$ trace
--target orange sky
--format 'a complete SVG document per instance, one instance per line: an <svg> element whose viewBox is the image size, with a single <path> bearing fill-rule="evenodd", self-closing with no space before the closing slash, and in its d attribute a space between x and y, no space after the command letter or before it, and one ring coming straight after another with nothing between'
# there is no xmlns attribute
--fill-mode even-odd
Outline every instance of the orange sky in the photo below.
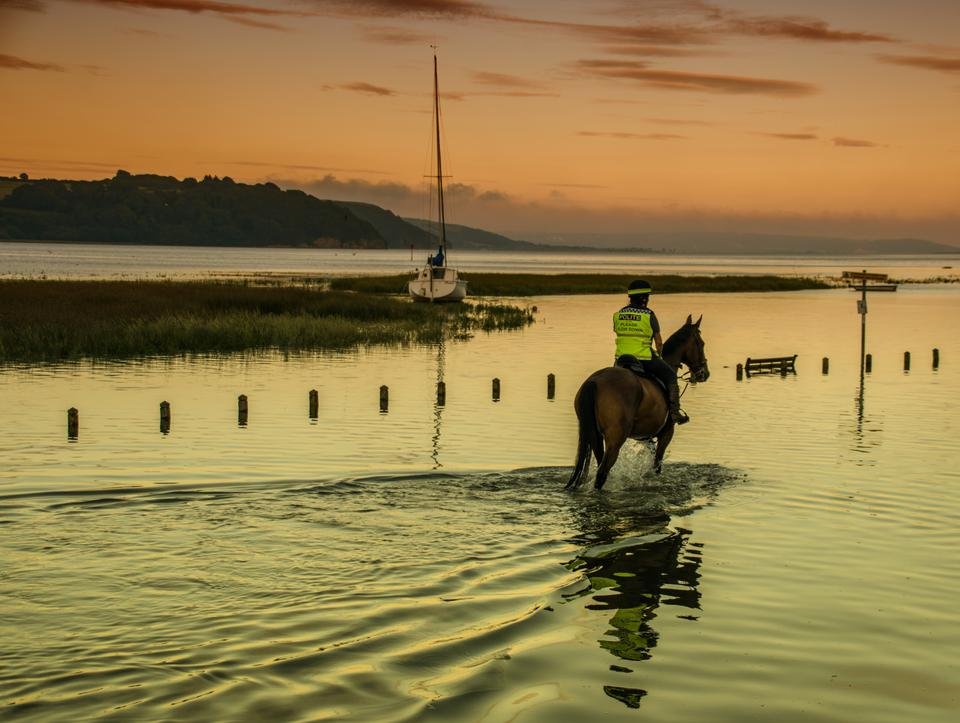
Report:
<svg viewBox="0 0 960 723"><path fill-rule="evenodd" d="M0 175L27 172L34 177L103 178L120 169L180 176L214 174L304 188L321 197L371 201L406 215L426 215L422 178L430 166L431 41L439 44L444 109L445 165L451 176L451 220L523 236L530 232L714 230L922 237L960 244L960 3L955 0L633 0L303 0L244 2L209 0L0 0L0 96L8 101L0 119Z"/></svg>

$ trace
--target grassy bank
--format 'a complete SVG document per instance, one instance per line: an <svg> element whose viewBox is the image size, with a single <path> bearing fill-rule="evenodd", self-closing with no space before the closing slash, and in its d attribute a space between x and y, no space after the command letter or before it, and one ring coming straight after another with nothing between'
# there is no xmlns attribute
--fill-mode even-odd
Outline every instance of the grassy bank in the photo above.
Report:
<svg viewBox="0 0 960 723"><path fill-rule="evenodd" d="M551 275L499 273L470 273L462 275L469 281L468 292L474 296L517 296L622 293L637 275L568 274ZM764 292L832 288L827 282L815 278L743 275L726 276L645 275L645 279L650 281L656 293L717 292ZM409 274L397 275L331 279L331 289L355 291L370 294L405 294Z"/></svg>
<svg viewBox="0 0 960 723"><path fill-rule="evenodd" d="M344 349L367 345L395 345L469 336L475 330L517 329L533 321L529 310L501 304L423 305L403 300L293 287L267 287L211 282L164 282L0 280L0 361L35 361L80 358L120 358L193 352L226 352L270 348L290 350Z"/></svg>

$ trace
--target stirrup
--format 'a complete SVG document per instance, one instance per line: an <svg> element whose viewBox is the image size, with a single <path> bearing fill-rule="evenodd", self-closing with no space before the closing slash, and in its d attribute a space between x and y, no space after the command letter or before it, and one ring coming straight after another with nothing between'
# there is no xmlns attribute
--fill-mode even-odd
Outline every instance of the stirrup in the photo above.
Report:
<svg viewBox="0 0 960 723"><path fill-rule="evenodd" d="M676 425L681 425L685 424L690 421L689 417L686 413L679 409L675 410L671 410L671 417L673 421Z"/></svg>

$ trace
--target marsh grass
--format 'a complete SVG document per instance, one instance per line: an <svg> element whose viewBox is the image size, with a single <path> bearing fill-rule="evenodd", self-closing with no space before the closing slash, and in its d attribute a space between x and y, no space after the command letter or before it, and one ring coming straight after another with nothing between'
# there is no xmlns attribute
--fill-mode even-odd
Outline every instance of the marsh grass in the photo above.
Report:
<svg viewBox="0 0 960 723"><path fill-rule="evenodd" d="M513 296L593 294L623 292L638 275L570 274L551 275L500 273L469 273L462 276L469 281L468 291L471 296ZM782 277L770 275L754 276L743 275L711 276L642 275L650 282L657 293L718 292L761 292L832 288L831 284L819 279L800 277ZM330 279L331 289L354 291L369 294L405 294L409 275L394 275Z"/></svg>
<svg viewBox="0 0 960 723"><path fill-rule="evenodd" d="M268 287L218 282L68 281L16 280L0 282L0 361L33 361L81 358L119 358L186 353L232 352L255 349L276 348L286 350L343 349L369 345L398 345L467 337L474 332L516 329L534 321L530 310L499 304L418 305L402 299L293 287Z"/></svg>

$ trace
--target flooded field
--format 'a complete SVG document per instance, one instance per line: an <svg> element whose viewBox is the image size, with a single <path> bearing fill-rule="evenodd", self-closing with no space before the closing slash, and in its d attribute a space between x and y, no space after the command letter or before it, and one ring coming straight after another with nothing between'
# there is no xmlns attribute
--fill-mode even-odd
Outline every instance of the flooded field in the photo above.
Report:
<svg viewBox="0 0 960 723"><path fill-rule="evenodd" d="M575 453L574 393L583 377L612 360L611 313L621 305L621 295L534 299L539 323L522 332L488 335L438 348L377 349L348 354L257 355L0 368L0 718L16 720L328 720L353 720L953 721L960 711L958 529L960 525L960 435L955 408L960 390L960 343L953 330L960 288L927 284L869 297L867 344L874 371L860 379L858 296L846 290L769 294L675 295L651 299L666 331L701 313L712 377L682 397L693 422L677 431L661 476L650 473L651 454L636 442L622 456L603 493L562 491ZM734 366L746 358L798 354L797 375L735 379ZM66 409L79 408L79 436L67 441ZM159 402L171 402L171 431L159 433ZM247 425L238 426L237 395L250 399ZM390 386L389 412L379 412L379 385ZM308 415L308 390L320 392L317 418ZM556 373L556 399L546 398L546 374ZM437 380L447 383L446 405L436 406ZM501 379L501 400L491 401L492 378ZM940 349L940 370L931 369L931 349ZM910 350L913 368L903 372L903 352Z"/></svg>

